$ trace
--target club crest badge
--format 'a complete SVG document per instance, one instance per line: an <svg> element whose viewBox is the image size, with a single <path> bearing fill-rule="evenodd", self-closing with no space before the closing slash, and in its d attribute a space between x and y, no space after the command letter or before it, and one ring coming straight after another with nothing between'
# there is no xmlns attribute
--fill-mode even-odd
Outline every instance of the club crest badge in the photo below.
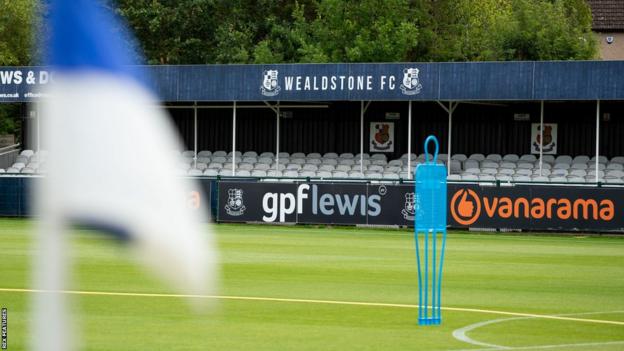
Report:
<svg viewBox="0 0 624 351"><path fill-rule="evenodd" d="M394 124L391 122L376 122L371 124L371 152L394 152Z"/></svg>
<svg viewBox="0 0 624 351"><path fill-rule="evenodd" d="M269 97L278 95L281 89L278 82L278 70L266 70L263 74L263 80L261 88L261 93L265 96L269 96Z"/></svg>
<svg viewBox="0 0 624 351"><path fill-rule="evenodd" d="M415 95L420 93L422 86L419 81L419 68L405 68L403 71L403 79L400 88L403 94L408 95Z"/></svg>
<svg viewBox="0 0 624 351"><path fill-rule="evenodd" d="M243 214L246 208L243 202L243 190L234 188L228 190L228 198L227 203L225 206L226 213L231 216L239 216Z"/></svg>
<svg viewBox="0 0 624 351"><path fill-rule="evenodd" d="M404 209L400 210L403 215L404 219L411 221L413 221L415 216L415 194L412 192L405 194L405 200Z"/></svg>

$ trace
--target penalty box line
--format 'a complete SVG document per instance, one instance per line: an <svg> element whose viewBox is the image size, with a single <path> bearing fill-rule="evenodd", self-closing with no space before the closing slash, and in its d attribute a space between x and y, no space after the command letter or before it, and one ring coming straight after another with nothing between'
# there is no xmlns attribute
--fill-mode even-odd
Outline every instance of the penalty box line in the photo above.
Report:
<svg viewBox="0 0 624 351"><path fill-rule="evenodd" d="M116 296L141 297L182 298L195 298L208 299L231 300L254 301L279 302L318 304L349 305L354 306L384 307L399 308L408 308L417 309L418 305L406 304L342 301L307 299L261 297L237 296L202 295L182 294L150 293L116 292L88 291L68 290L56 291L36 289L8 288L0 288L0 292L37 293L61 293L73 295ZM454 307L441 307L442 310L462 312L493 314L520 317L526 317L576 322L615 325L624 326L624 321L620 321L580 318L561 316L538 314L481 309Z"/></svg>

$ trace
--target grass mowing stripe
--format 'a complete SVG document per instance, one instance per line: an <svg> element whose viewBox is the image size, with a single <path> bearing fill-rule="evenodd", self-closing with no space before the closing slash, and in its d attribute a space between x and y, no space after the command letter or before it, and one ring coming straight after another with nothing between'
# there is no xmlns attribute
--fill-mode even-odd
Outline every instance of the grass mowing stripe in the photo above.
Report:
<svg viewBox="0 0 624 351"><path fill-rule="evenodd" d="M361 306L384 307L407 308L417 308L417 305L384 303L341 301L304 299L260 297L232 296L204 295L172 294L154 293L107 292L95 291L79 291L73 290L53 291L33 289L5 288L0 288L0 292L46 293L61 293L79 295L120 296L149 297L199 298L233 300L242 300L299 303L350 305ZM522 317L526 317L590 323L618 325L624 326L624 322L619 321L577 318L561 316L548 315L480 309L453 307L442 307L443 310L465 312L495 314Z"/></svg>

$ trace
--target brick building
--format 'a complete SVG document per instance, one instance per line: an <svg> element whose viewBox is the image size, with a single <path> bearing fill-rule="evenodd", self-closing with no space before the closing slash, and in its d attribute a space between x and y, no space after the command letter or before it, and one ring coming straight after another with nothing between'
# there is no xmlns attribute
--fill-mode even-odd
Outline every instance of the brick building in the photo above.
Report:
<svg viewBox="0 0 624 351"><path fill-rule="evenodd" d="M606 60L624 60L624 0L588 0L592 13L593 21L592 28L598 37L599 41L599 54L601 59Z"/></svg>

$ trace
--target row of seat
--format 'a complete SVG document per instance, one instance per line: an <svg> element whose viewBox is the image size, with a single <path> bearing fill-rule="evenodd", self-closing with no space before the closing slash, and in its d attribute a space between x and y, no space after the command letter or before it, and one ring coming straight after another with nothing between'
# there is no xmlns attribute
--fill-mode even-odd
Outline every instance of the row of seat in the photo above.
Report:
<svg viewBox="0 0 624 351"><path fill-rule="evenodd" d="M388 160L385 154L324 153L295 153L279 152L278 157L272 152L257 153L253 151L242 152L206 151L195 152L188 150L182 152L174 151L180 160L178 170L179 174L198 176L232 176L232 161L236 164L235 176L270 177L280 177L365 178L409 179L412 168L425 160L426 155L404 154L398 159ZM438 162L450 168L450 180L490 180L511 180L544 177L561 181L595 180L596 170L595 158L583 155L574 157L564 155L558 156L544 155L541 164L535 155L524 155L472 154L468 156L461 154L453 154L449 162L447 154L439 154ZM23 150L12 166L5 171L0 168L0 173L18 173L29 174L46 172L45 161L47 157L47 151ZM610 180L624 179L624 157L619 156L609 159L599 156L598 173L599 179Z"/></svg>

